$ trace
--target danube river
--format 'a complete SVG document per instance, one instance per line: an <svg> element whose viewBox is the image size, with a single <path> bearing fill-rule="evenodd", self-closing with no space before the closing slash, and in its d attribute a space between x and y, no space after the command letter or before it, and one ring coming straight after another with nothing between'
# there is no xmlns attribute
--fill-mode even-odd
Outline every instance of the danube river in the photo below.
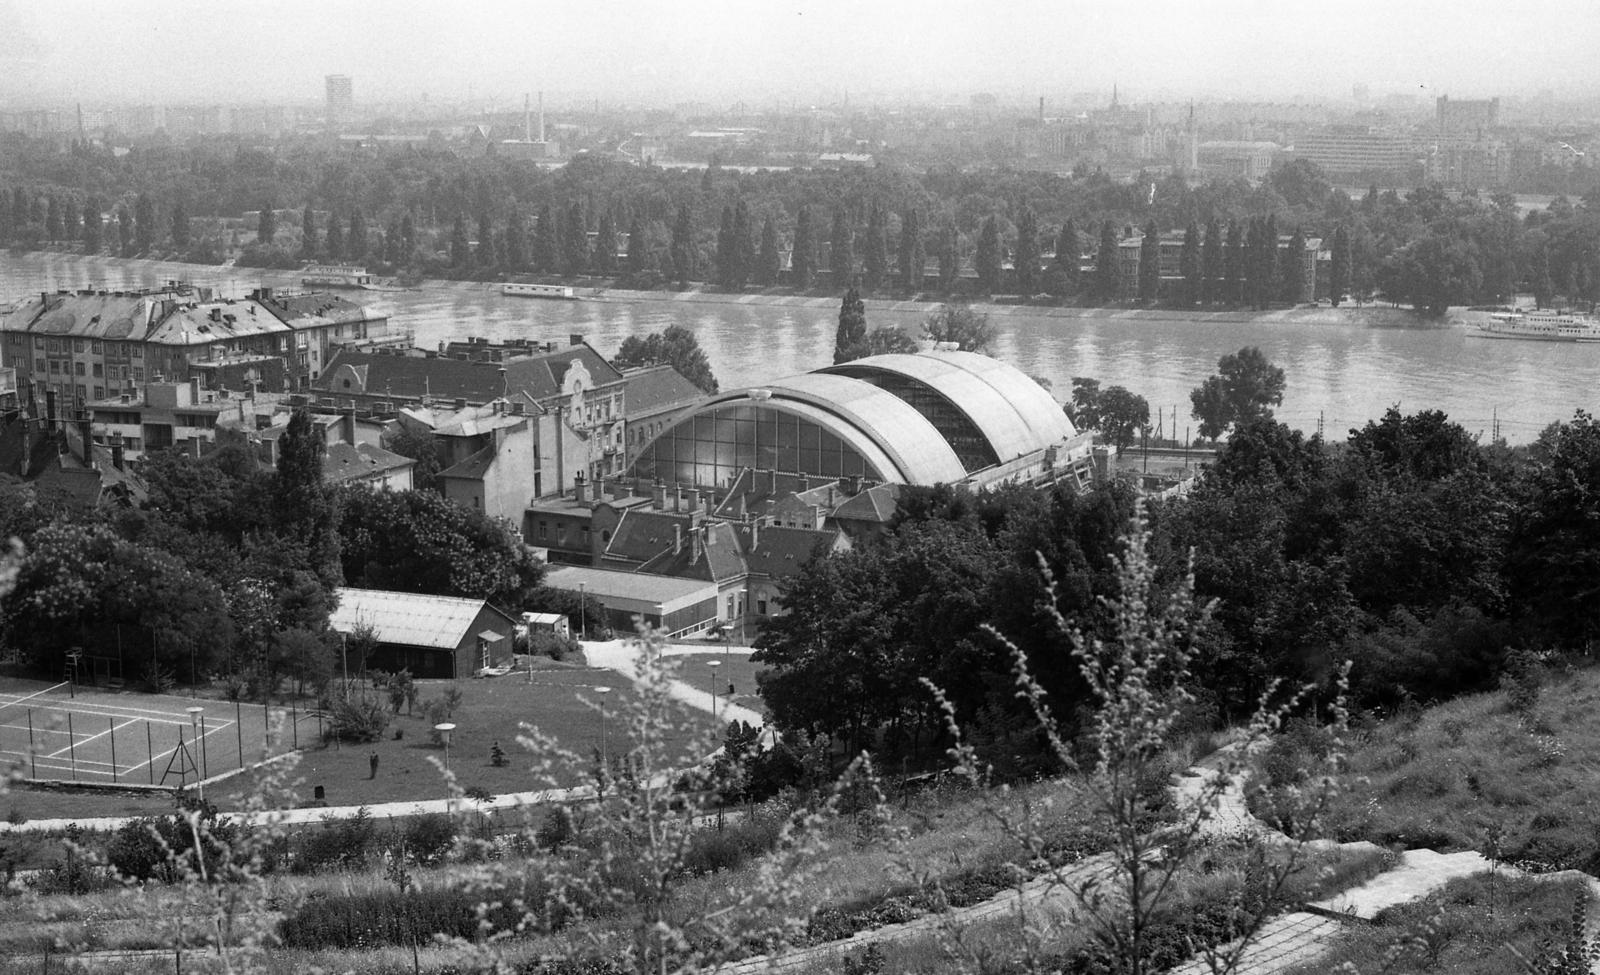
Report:
<svg viewBox="0 0 1600 975"><path fill-rule="evenodd" d="M1105 385L1122 385L1149 399L1154 423L1159 412L1170 437L1172 408L1177 407L1179 438L1190 424L1187 393L1213 371L1219 356L1254 344L1287 373L1287 392L1278 416L1297 428L1315 432L1320 421L1332 440L1396 404L1405 412L1438 408L1470 430L1487 434L1496 417L1509 442L1529 442L1548 422L1571 418L1575 409L1595 410L1595 386L1600 377L1600 345L1487 340L1470 336L1463 326L1378 327L1365 325L1046 317L1009 307L995 310L996 356L1050 382L1057 399L1068 398L1072 376L1096 377ZM694 330L723 387L754 385L830 363L837 310L833 300L794 306L619 298L566 302L505 298L489 285L438 284L411 291L347 293L391 317L392 326L413 331L417 345L434 348L442 340L472 336L566 342L568 334L583 334L602 354L613 354L624 338L679 324ZM240 296L259 284L294 286L295 274L36 254L0 257L0 299L9 302L32 292L65 288L123 289L152 286L175 277L220 288L223 295ZM898 325L915 332L924 312L869 308L869 326Z"/></svg>

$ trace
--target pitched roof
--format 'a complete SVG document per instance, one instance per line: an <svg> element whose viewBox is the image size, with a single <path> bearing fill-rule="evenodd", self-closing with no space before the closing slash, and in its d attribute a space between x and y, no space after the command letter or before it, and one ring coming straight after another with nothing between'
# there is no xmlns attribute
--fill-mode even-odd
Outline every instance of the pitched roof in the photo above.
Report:
<svg viewBox="0 0 1600 975"><path fill-rule="evenodd" d="M670 552L676 538L675 525L683 530L683 548L689 548L688 518L647 509L629 508L623 511L603 554L605 558L644 563L661 555L663 551Z"/></svg>
<svg viewBox="0 0 1600 975"><path fill-rule="evenodd" d="M382 317L340 295L328 292L292 293L275 293L255 299L273 315L285 323L298 327L372 320Z"/></svg>
<svg viewBox="0 0 1600 975"><path fill-rule="evenodd" d="M669 365L664 364L625 372L626 388L626 408L629 416L652 415L689 406L703 398L705 394Z"/></svg>
<svg viewBox="0 0 1600 975"><path fill-rule="evenodd" d="M359 626L371 626L379 643L443 649L456 649L470 632L477 617L486 608L501 616L507 626L515 625L513 620L481 599L340 587L335 590L339 602L329 617L330 628L341 633L351 633Z"/></svg>
<svg viewBox="0 0 1600 975"><path fill-rule="evenodd" d="M475 480L481 480L492 465L497 455L493 445L483 448L454 465L440 472L438 476L442 478L453 478Z"/></svg>
<svg viewBox="0 0 1600 975"><path fill-rule="evenodd" d="M502 378L499 363L404 355L381 355L341 348L327 364L313 385L316 390L337 393L344 391L334 385L337 371L344 366L357 369L367 394L419 397L424 395L443 400L462 398L473 404L487 403L503 395L508 378Z"/></svg>
<svg viewBox="0 0 1600 975"><path fill-rule="evenodd" d="M218 301L202 304L189 304L176 307L150 329L146 340L165 345L204 345L249 336L279 333L285 335L292 333L290 327L263 310L253 301Z"/></svg>
<svg viewBox="0 0 1600 975"><path fill-rule="evenodd" d="M414 465L415 461L377 446L363 443L354 445L342 442L328 444L322 462L324 480L333 484L370 477L374 474L403 469Z"/></svg>
<svg viewBox="0 0 1600 975"><path fill-rule="evenodd" d="M739 532L745 551L745 560L750 572L776 577L791 575L820 549L828 549L838 542L839 532L830 530L814 530L771 526L753 529L749 526L740 526ZM755 536L755 546L751 545L752 531Z"/></svg>
<svg viewBox="0 0 1600 975"><path fill-rule="evenodd" d="M899 491L899 484L884 484L872 487L851 498L837 508L832 515L832 519L861 521L888 522L896 510Z"/></svg>
<svg viewBox="0 0 1600 975"><path fill-rule="evenodd" d="M530 356L520 356L505 360L509 388L525 390L537 400L561 394L565 377L574 362L582 362L594 385L599 386L621 381L624 375L587 344L584 343Z"/></svg>

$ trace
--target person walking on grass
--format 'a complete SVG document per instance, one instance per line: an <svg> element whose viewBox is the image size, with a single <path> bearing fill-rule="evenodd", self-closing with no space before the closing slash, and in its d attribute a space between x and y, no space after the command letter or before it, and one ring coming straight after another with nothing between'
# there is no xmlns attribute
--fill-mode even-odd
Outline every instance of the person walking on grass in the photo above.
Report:
<svg viewBox="0 0 1600 975"><path fill-rule="evenodd" d="M375 779L377 774L380 759L377 751L372 751L369 756L369 766L370 770L369 779Z"/></svg>

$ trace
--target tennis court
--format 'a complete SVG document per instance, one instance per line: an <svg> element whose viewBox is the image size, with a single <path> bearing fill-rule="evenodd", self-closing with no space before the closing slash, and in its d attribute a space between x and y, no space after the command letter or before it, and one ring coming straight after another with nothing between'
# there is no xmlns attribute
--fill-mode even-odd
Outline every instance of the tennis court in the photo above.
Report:
<svg viewBox="0 0 1600 975"><path fill-rule="evenodd" d="M33 780L144 784L180 787L261 761L266 754L270 728L281 721L281 740L272 744L271 755L314 742L319 736L322 715L294 708L159 695L113 693L90 687L6 678L0 680L0 761Z"/></svg>

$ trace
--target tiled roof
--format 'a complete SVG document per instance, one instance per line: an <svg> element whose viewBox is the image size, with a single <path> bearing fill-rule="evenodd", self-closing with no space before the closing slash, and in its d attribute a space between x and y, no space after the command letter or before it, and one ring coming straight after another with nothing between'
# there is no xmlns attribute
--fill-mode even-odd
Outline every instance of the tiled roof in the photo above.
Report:
<svg viewBox="0 0 1600 975"><path fill-rule="evenodd" d="M440 472L438 476L442 478L451 478L481 480L492 465L497 455L493 446L488 446L478 451L456 464Z"/></svg>
<svg viewBox="0 0 1600 975"><path fill-rule="evenodd" d="M690 406L706 395L669 365L660 365L626 372L626 409L629 417L651 415Z"/></svg>
<svg viewBox="0 0 1600 975"><path fill-rule="evenodd" d="M333 484L366 478L379 473L402 469L415 464L414 460L373 445L336 442L328 445L322 461L324 480Z"/></svg>
<svg viewBox="0 0 1600 975"><path fill-rule="evenodd" d="M370 626L379 642L388 644L445 649L456 649L471 631L472 625L484 608L489 608L503 618L505 625L512 626L514 622L481 599L440 596L342 587L335 590L339 605L330 615L329 626L337 632L349 634L359 626Z"/></svg>
<svg viewBox="0 0 1600 975"><path fill-rule="evenodd" d="M605 557L640 563L648 562L665 551L670 552L675 538L675 525L683 528L683 548L689 549L688 519L650 510L629 509L624 511L605 550Z"/></svg>
<svg viewBox="0 0 1600 975"><path fill-rule="evenodd" d="M836 543L840 533L833 531L775 527L761 527L754 530L756 543L753 549L750 543L752 528L742 525L738 531L745 550L745 560L750 572L778 577L791 575L820 548L826 550Z"/></svg>
<svg viewBox="0 0 1600 975"><path fill-rule="evenodd" d="M886 522L891 518L896 510L899 486L892 484L876 485L851 498L834 511L832 518L843 520Z"/></svg>
<svg viewBox="0 0 1600 975"><path fill-rule="evenodd" d="M289 335L292 329L262 309L253 301L225 301L176 307L149 332L148 341L169 345L203 345L248 336L278 333Z"/></svg>
<svg viewBox="0 0 1600 975"><path fill-rule="evenodd" d="M277 318L295 327L304 327L328 323L344 323L371 320L380 317L363 306L339 295L327 292L293 294L276 293L256 299Z"/></svg>
<svg viewBox="0 0 1600 975"><path fill-rule="evenodd" d="M487 403L503 395L507 379L502 378L499 363L399 355L381 355L341 348L327 364L313 386L318 390L337 394L343 390L334 387L336 373L343 365L364 371L364 385L368 394L419 397L425 395L442 400L462 398L473 404Z"/></svg>

